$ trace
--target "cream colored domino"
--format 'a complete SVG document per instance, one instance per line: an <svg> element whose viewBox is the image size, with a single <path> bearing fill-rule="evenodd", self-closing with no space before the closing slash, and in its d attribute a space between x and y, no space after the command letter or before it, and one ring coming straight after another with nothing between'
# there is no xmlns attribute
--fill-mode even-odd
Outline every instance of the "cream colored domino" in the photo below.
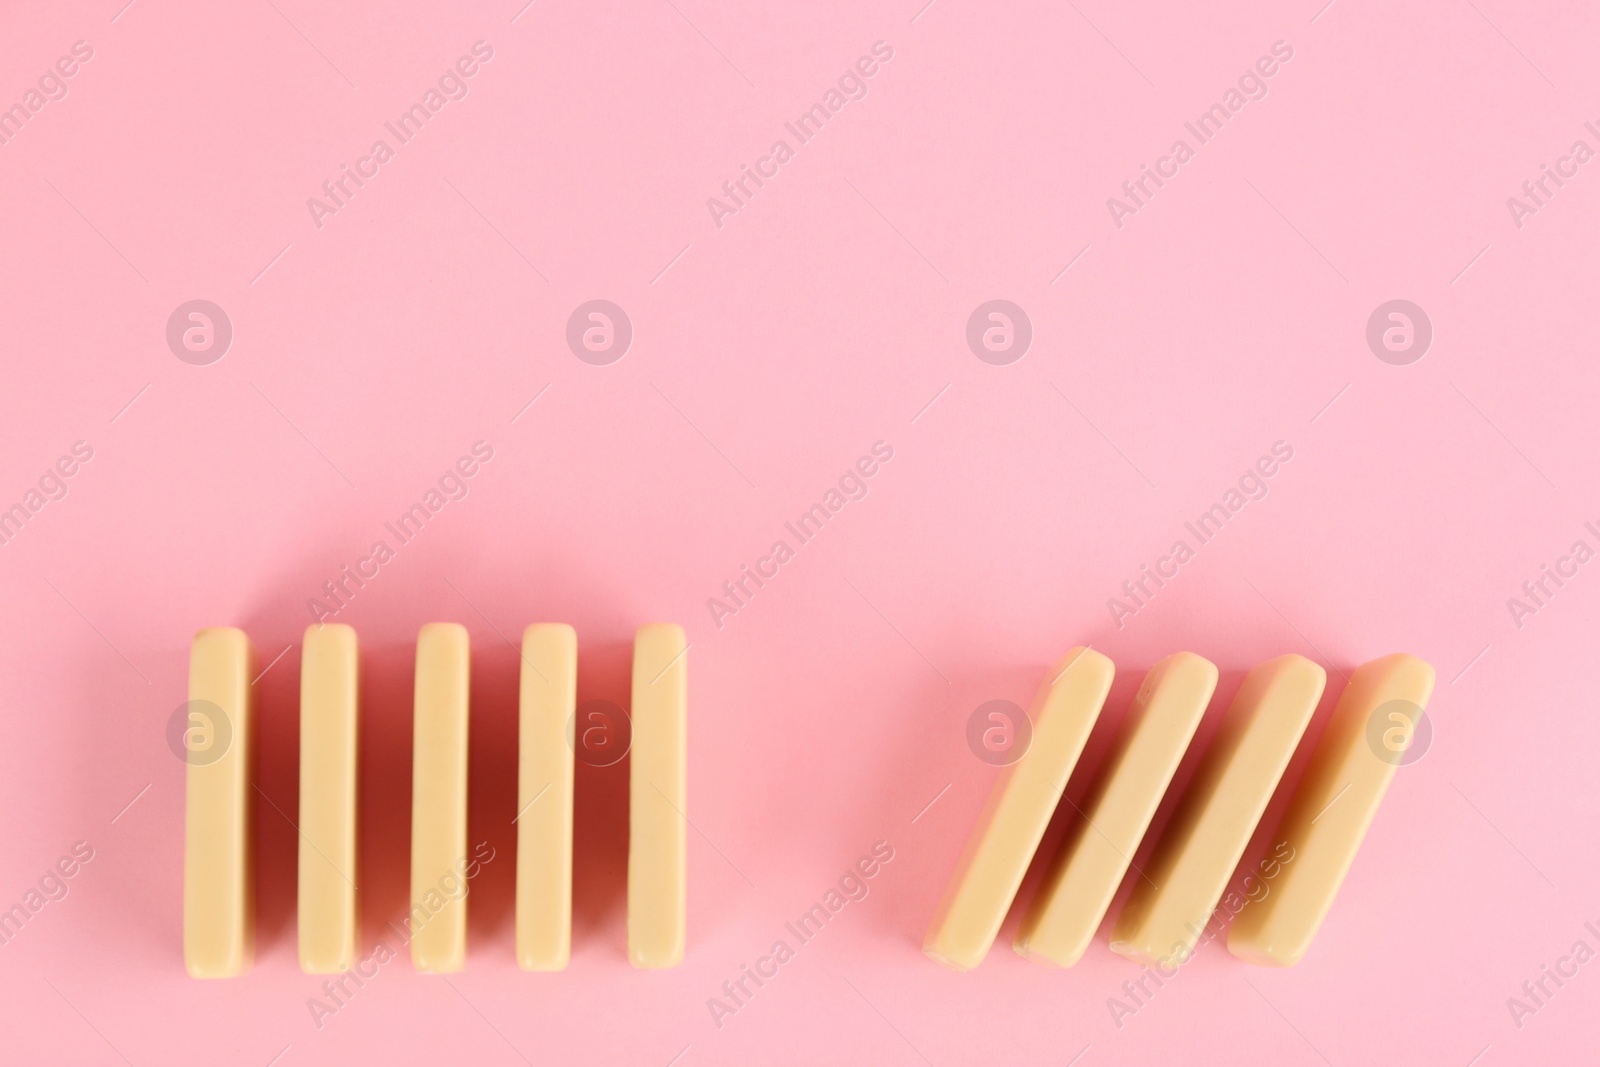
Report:
<svg viewBox="0 0 1600 1067"><path fill-rule="evenodd" d="M467 792L470 645L466 628L454 623L432 623L421 628L416 649L411 860L410 945L414 967L422 972L451 973L462 970L466 949Z"/></svg>
<svg viewBox="0 0 1600 1067"><path fill-rule="evenodd" d="M355 965L358 919L356 890L358 726L358 639L352 627L339 624L320 624L309 627L303 637L300 708L300 781L297 927L300 966L307 973L343 973Z"/></svg>
<svg viewBox="0 0 1600 1067"><path fill-rule="evenodd" d="M1088 648L1073 648L1049 671L1031 706L1032 742L1022 756L998 775L924 940L924 951L931 958L959 970L970 970L983 960L993 942L1105 700L1115 672L1110 659Z"/></svg>
<svg viewBox="0 0 1600 1067"><path fill-rule="evenodd" d="M253 776L256 711L254 687L255 653L246 635L236 628L209 628L196 633L191 647L186 752L184 888L184 953L187 972L198 979L238 976L251 966L254 949Z"/></svg>
<svg viewBox="0 0 1600 1067"><path fill-rule="evenodd" d="M516 949L519 966L526 970L546 971L566 968L570 953L574 759L573 718L575 711L577 645L574 628L560 623L527 626L523 636L520 687L516 902Z"/></svg>
<svg viewBox="0 0 1600 1067"><path fill-rule="evenodd" d="M1093 938L1208 705L1218 678L1216 665L1193 653L1181 652L1162 660L1149 671L1132 703L1123 732L1085 809L1086 826L1059 858L1018 932L1014 947L1020 955L1067 968L1077 962Z"/></svg>
<svg viewBox="0 0 1600 1067"><path fill-rule="evenodd" d="M1303 657L1291 654L1275 658L1253 669L1243 682L1168 827L1119 916L1111 936L1111 950L1141 962L1175 964L1185 961L1215 908L1321 696L1327 678L1322 668Z"/></svg>
<svg viewBox="0 0 1600 1067"><path fill-rule="evenodd" d="M1418 657L1396 653L1364 664L1352 674L1273 839L1294 850L1265 897L1247 906L1230 928L1227 944L1232 955L1258 965L1291 966L1305 954L1327 914L1372 821L1433 690L1436 672Z"/></svg>
<svg viewBox="0 0 1600 1067"><path fill-rule="evenodd" d="M641 627L636 634L632 672L630 816L627 910L627 939L630 962L639 969L675 968L683 959L686 940L686 638L681 626L657 623Z"/></svg>

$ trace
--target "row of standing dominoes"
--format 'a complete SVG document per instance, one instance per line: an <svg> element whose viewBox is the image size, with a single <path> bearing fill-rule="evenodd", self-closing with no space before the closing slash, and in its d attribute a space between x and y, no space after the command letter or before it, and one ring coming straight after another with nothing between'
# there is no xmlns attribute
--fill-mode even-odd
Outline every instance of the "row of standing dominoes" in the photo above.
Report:
<svg viewBox="0 0 1600 1067"><path fill-rule="evenodd" d="M1247 675L1148 862L1134 873L1131 892L1110 934L1111 950L1169 973L1190 957L1221 902L1234 917L1226 938L1230 953L1252 964L1290 967L1306 953L1330 908L1399 763L1403 761L1434 685L1434 669L1414 656L1395 654L1368 662L1352 673L1257 871L1245 876L1245 893L1223 894L1323 694L1327 676L1321 667L1298 655L1284 655L1259 666ZM1081 812L1084 824L1055 862L1021 924L1014 946L1021 955L1049 965L1070 966L1082 956L1107 912L1210 700L1219 676L1213 663L1186 651L1162 660L1145 677L1105 769ZM1032 745L997 780L925 939L926 954L962 971L980 964L998 933L1109 691L1115 669L1107 656L1077 647L1052 669L1034 700Z"/></svg>
<svg viewBox="0 0 1600 1067"><path fill-rule="evenodd" d="M254 649L241 629L200 630L192 643L187 717L183 955L194 977L230 977L249 968L254 948L253 779L256 710ZM359 677L357 637L349 625L321 624L307 629L302 646L298 887L298 943L301 968L310 973L341 973L355 965L359 927L356 884ZM459 972L466 952L466 882L474 866L467 849L469 639L461 625L440 622L422 627L416 644L409 939L413 964L419 972ZM686 638L676 624L651 624L638 629L633 655L627 913L628 955L636 968L669 968L681 962L685 947L686 857ZM570 625L540 624L526 628L521 648L515 952L524 970L564 969L570 952L576 636Z"/></svg>

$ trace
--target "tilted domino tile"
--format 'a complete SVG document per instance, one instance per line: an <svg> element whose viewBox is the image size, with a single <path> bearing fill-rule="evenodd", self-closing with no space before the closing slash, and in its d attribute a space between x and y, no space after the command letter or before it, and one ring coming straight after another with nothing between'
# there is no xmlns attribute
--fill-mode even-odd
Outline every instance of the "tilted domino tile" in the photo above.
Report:
<svg viewBox="0 0 1600 1067"><path fill-rule="evenodd" d="M1109 691L1115 668L1106 656L1087 648L1074 648L1053 667L1040 686L1029 712L1033 733L1031 743L1019 760L1000 771L925 938L924 952L933 959L959 970L968 970L980 963L992 945Z"/></svg>
<svg viewBox="0 0 1600 1067"><path fill-rule="evenodd" d="M1291 653L1258 666L1244 680L1142 877L1137 880L1111 934L1111 950L1138 961L1180 963L1188 957L1214 910L1277 785L1322 694L1326 679L1325 670L1303 657Z"/></svg>
<svg viewBox="0 0 1600 1067"><path fill-rule="evenodd" d="M686 940L686 639L681 626L657 623L641 627L636 634L632 672L630 811L627 910L628 957L636 968L653 969L676 967L683 959Z"/></svg>
<svg viewBox="0 0 1600 1067"><path fill-rule="evenodd" d="M255 653L245 633L232 627L200 630L193 640L190 659L185 816L184 893L184 951L187 973L196 978L233 977L250 967L254 951L253 774L256 709L253 685Z"/></svg>
<svg viewBox="0 0 1600 1067"><path fill-rule="evenodd" d="M421 627L416 650L410 898L411 952L414 967L422 972L453 973L462 969L466 948L467 786L470 645L466 630L457 623L433 623Z"/></svg>
<svg viewBox="0 0 1600 1067"><path fill-rule="evenodd" d="M527 627L523 636L520 687L516 902L516 951L519 965L526 970L559 970L567 967L570 951L574 760L574 723L576 680L576 635L571 625L541 624Z"/></svg>
<svg viewBox="0 0 1600 1067"><path fill-rule="evenodd" d="M1115 894L1208 705L1219 675L1214 664L1192 653L1180 652L1161 661L1149 671L1133 701L1119 740L1086 807L1080 835L1064 850L1031 906L1015 940L1016 952L1029 958L1064 967L1074 965L1088 947Z"/></svg>
<svg viewBox="0 0 1600 1067"><path fill-rule="evenodd" d="M1353 672L1273 839L1287 843L1294 855L1272 882L1266 897L1247 906L1230 928L1227 945L1233 956L1260 965L1291 966L1303 956L1317 933L1362 842L1434 687L1434 668L1412 655L1396 654L1368 662ZM1401 729L1405 743L1387 759L1382 755L1384 730ZM1376 715L1376 745L1368 730Z"/></svg>
<svg viewBox="0 0 1600 1067"><path fill-rule="evenodd" d="M358 729L358 643L355 631L345 624L319 624L308 627L303 638L300 704L300 786L297 926L300 966L307 973L343 973L355 965L358 921L356 888Z"/></svg>

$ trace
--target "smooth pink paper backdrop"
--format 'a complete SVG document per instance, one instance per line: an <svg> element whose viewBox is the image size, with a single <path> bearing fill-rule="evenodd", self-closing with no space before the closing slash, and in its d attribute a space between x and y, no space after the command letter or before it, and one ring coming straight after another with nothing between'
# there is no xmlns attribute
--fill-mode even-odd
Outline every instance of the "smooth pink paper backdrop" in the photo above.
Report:
<svg viewBox="0 0 1600 1067"><path fill-rule="evenodd" d="M1600 163L1590 162L1519 220L1506 204L1600 120L1595 11L1577 3L1077 4L638 3L109 3L12 3L0 13L0 106L17 102L81 40L94 54L0 149L0 296L5 328L0 507L18 503L79 440L94 454L0 551L3 627L0 908L19 903L80 840L94 857L0 949L1 1060L16 1064L617 1063L1569 1063L1592 1054L1600 963L1588 963L1517 1015L1507 1003L1600 927L1593 671L1600 564L1591 562L1520 620L1506 603L1600 524L1593 320ZM980 970L955 975L920 955L921 934L995 774L966 748L966 717L987 699L1027 701L1049 662L1090 641L1118 663L1118 684L1067 796L1080 804L1143 670L1179 648L1217 661L1224 677L1202 737L1251 665L1292 650L1331 668L1326 713L1355 664L1402 649L1436 665L1432 749L1400 773L1313 951L1290 972L1247 968L1215 941L1131 1017L1108 1006L1140 972L1098 940L1075 969L1046 970L1010 952L1015 913ZM363 952L406 907L412 645L423 622L460 620L474 636L472 836L497 850L472 888L468 966L447 982L393 960L330 1017L312 1013L322 982L297 970L294 935L298 642L318 594L479 440L495 457L337 616L357 626L364 648ZM580 773L575 951L566 973L523 974L513 960L516 637L543 619L577 626L581 696L626 702L630 638L641 622L679 620L690 634L690 944L681 969L635 973L624 958L625 765ZM185 977L181 951L183 769L164 733L184 695L189 636L207 625L244 626L271 667L261 679L260 955L247 977L205 984ZM1294 459L1137 614L1116 621L1106 605L1279 440ZM894 457L742 610L716 624L707 604L879 440ZM880 840L894 860L720 1028L707 1005ZM1252 101L1119 228L1106 204L1281 40L1293 51ZM315 221L306 204L480 40L494 55L339 211ZM566 346L567 317L592 298L624 307L635 335L621 361L593 367ZM991 298L1022 306L1034 337L1021 361L993 367L966 346L967 316ZM167 317L193 298L223 307L235 334L221 361L190 366L167 347ZM1366 345L1367 318L1391 298L1423 307L1435 334L1421 361L1391 366ZM880 40L894 54L808 144L784 130ZM706 202L782 137L796 153L719 228Z"/></svg>

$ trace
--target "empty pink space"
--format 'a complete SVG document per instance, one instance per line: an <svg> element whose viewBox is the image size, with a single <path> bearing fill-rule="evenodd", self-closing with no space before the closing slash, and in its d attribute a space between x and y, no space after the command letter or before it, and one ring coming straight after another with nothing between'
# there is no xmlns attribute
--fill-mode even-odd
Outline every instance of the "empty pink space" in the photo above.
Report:
<svg viewBox="0 0 1600 1067"><path fill-rule="evenodd" d="M7 1064L546 1063L720 1064L1565 1063L1589 1049L1600 996L1594 647L1600 604L1600 380L1591 340L1600 215L1600 16L1580 5L1497 1L986 5L960 0L745 5L705 0L366 3L28 0L0 10L0 598L0 814L0 983ZM1065 796L1083 806L1144 671L1180 649L1218 664L1219 689L1134 864L1143 863L1245 672L1290 651L1328 669L1325 698L1234 880L1254 867L1350 671L1380 654L1414 652L1437 669L1427 753L1401 768L1311 952L1288 971L1246 966L1216 936L1161 985L1107 944L1128 880L1081 963L1062 971L1020 959L1009 944L1050 858L1083 827L1062 804L988 960L960 975L922 956L921 938L998 770L968 746L968 717L990 700L1026 705L1048 666L1075 644L1105 652L1118 677ZM577 629L577 700L629 705L633 632L645 622L679 622L688 634L688 953L678 969L635 972L626 953L628 761L576 768L572 961L561 973L521 972L515 958L518 645L523 626L548 620ZM182 951L184 763L169 741L197 628L241 626L258 651L257 961L242 978L192 981ZM354 625L362 645L358 982L302 974L296 956L300 634L320 618ZM471 635L468 961L452 976L416 974L396 928L409 906L413 672L419 627L460 622Z"/></svg>

